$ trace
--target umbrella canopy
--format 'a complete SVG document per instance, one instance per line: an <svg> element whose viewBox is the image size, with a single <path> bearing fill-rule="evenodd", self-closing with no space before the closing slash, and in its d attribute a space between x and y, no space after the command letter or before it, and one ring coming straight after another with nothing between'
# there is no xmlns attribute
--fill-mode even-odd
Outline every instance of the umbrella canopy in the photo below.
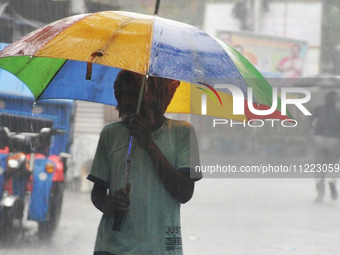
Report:
<svg viewBox="0 0 340 255"><path fill-rule="evenodd" d="M249 86L253 88L253 101L256 109L268 109L272 104L272 88L256 69L238 52L215 38L192 26L178 22L158 17L127 12L111 11L72 16L47 25L31 33L12 44L0 52L0 67L14 74L29 87L36 99L59 98L85 100L107 104L116 105L116 101L113 96L113 83L121 69L129 70L140 74L177 80L182 81L167 112L188 113L201 114L201 104L200 97L204 90L196 88L207 86L214 89L215 84L231 84L237 86L243 93L246 101ZM217 89L222 104L208 106L208 115L235 119L240 120L259 117L250 114L246 106L245 114L234 116L232 112L232 97L230 91L226 89ZM279 113L280 104L272 116L265 117L286 118Z"/></svg>

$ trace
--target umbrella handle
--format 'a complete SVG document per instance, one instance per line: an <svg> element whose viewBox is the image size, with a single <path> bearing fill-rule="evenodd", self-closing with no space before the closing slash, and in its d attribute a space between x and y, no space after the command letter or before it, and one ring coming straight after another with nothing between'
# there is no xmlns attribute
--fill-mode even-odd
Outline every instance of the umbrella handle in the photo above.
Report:
<svg viewBox="0 0 340 255"><path fill-rule="evenodd" d="M126 162L124 172L123 187L125 190L129 173L131 157L133 149L133 145L135 140L134 136L130 136L130 140L129 145ZM115 213L113 228L112 229L116 231L121 231L121 226L123 219L127 216L122 213L118 212ZM139 96L137 104L137 109L136 113L140 112L141 103L143 96L144 91L147 78L147 76L144 76L142 83L142 85L139 92Z"/></svg>

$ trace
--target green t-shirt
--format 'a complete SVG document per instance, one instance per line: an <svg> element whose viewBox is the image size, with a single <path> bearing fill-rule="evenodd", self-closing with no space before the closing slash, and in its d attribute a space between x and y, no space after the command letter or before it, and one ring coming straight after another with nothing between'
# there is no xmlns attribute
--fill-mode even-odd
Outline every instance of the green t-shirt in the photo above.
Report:
<svg viewBox="0 0 340 255"><path fill-rule="evenodd" d="M107 251L118 255L122 254L143 255L182 254L180 222L180 202L169 193L160 180L156 170L145 151L135 143L131 157L130 170L128 181L131 183L129 212L121 227L121 232L112 230L114 217L104 214L99 227L94 251ZM109 189L111 195L123 185L124 172L130 136L123 122L118 122L106 126L101 133L91 172L88 179ZM192 168L199 163L196 134L190 124L184 121L171 120L166 118L163 125L152 133L152 138L165 156L176 169L182 170ZM195 179L201 179L200 174Z"/></svg>

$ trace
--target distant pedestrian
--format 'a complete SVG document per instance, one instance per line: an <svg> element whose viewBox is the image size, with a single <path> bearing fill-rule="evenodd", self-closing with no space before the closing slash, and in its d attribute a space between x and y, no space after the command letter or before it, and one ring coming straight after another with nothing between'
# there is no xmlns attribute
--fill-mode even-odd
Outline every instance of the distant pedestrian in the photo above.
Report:
<svg viewBox="0 0 340 255"><path fill-rule="evenodd" d="M333 164L337 164L340 156L340 145L339 141L340 135L340 111L335 107L338 100L338 94L334 91L330 91L325 98L325 104L315 108L312 114L311 125L314 129L315 140L314 138L316 157L315 155L316 164L324 165ZM336 187L336 179L334 178L326 178L328 173L321 171L316 173L316 181L317 197L315 200L316 203L322 203L325 195L325 180L327 179L329 184L332 199L335 200L338 198L338 193Z"/></svg>

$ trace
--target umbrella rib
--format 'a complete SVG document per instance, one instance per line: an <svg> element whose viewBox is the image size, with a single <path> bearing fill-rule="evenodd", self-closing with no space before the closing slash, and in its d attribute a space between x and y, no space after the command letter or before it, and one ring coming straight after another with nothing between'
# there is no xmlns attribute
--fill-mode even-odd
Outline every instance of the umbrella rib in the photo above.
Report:
<svg viewBox="0 0 340 255"><path fill-rule="evenodd" d="M112 40L117 34L123 28L128 25L132 19L131 17L127 19L120 23L119 27L114 31L112 33L110 37L105 44L101 49L97 51L92 53L90 57L92 61L90 62L95 62L98 58L103 56L107 47Z"/></svg>
<svg viewBox="0 0 340 255"><path fill-rule="evenodd" d="M100 57L104 56L106 48L119 31L126 26L127 26L132 19L131 17L125 20L120 23L118 28L114 31L112 33L110 37L102 48L96 51L91 54L87 63L86 80L91 80L92 76L92 63L96 63L96 62Z"/></svg>

